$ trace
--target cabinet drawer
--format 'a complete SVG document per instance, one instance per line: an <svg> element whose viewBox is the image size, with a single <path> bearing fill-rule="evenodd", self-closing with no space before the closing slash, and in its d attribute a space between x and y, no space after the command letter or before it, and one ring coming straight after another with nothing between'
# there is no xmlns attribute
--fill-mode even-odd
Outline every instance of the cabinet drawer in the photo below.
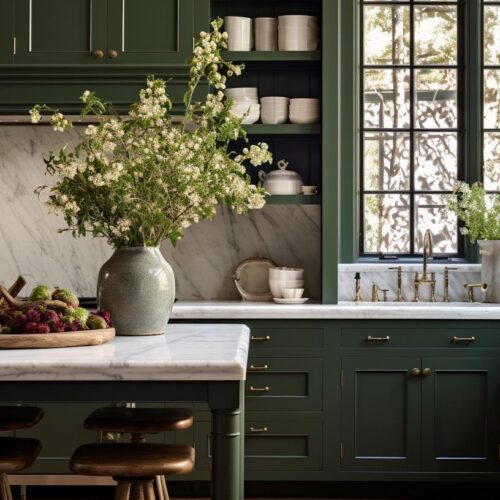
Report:
<svg viewBox="0 0 500 500"><path fill-rule="evenodd" d="M323 380L323 372L322 359L316 358L263 358L253 358L249 360L246 384L246 408L250 411L289 411L322 410Z"/></svg>
<svg viewBox="0 0 500 500"><path fill-rule="evenodd" d="M434 347L467 349L478 348L500 348L500 329L474 329L473 327L459 328L450 329L428 329L424 330L413 328L402 330L384 328L376 329L371 328L361 329L342 329L341 347L376 348Z"/></svg>
<svg viewBox="0 0 500 500"><path fill-rule="evenodd" d="M324 330L321 328L278 328L274 329L268 328L252 328L251 335L250 350L254 352L261 349L320 348L322 348L324 343Z"/></svg>
<svg viewBox="0 0 500 500"><path fill-rule="evenodd" d="M245 471L288 471L321 470L323 466L323 422L304 422L292 420L267 422L266 420L250 420L245 423ZM210 469L211 452L210 439L210 424L206 422L195 422L195 429L197 460L196 469L202 471Z"/></svg>

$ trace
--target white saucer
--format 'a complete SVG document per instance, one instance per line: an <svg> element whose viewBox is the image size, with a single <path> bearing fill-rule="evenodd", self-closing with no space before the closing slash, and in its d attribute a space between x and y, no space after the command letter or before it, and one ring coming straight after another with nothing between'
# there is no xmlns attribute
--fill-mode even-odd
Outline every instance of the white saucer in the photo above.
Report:
<svg viewBox="0 0 500 500"><path fill-rule="evenodd" d="M308 301L310 299L308 298L273 298L273 299L276 303L285 304L302 304Z"/></svg>

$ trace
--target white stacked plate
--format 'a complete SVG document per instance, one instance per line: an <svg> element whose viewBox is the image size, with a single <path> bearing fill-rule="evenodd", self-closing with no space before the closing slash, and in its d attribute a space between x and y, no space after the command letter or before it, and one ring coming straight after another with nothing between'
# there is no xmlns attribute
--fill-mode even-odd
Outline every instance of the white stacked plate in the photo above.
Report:
<svg viewBox="0 0 500 500"><path fill-rule="evenodd" d="M278 96L270 96L260 98L261 104L261 119L263 124L279 124L288 122L289 106L289 98Z"/></svg>
<svg viewBox="0 0 500 500"><path fill-rule="evenodd" d="M233 100L233 106L231 112L236 116L243 119L242 124L252 124L257 122L260 117L260 105L258 101L258 93L257 88L251 87L243 87L239 88L234 88L226 89L225 96Z"/></svg>
<svg viewBox="0 0 500 500"><path fill-rule="evenodd" d="M289 118L292 123L299 124L309 124L318 123L320 119L320 100L315 98L295 98L290 100L289 114Z"/></svg>
<svg viewBox="0 0 500 500"><path fill-rule="evenodd" d="M319 45L319 21L317 17L304 15L287 15L279 17L278 44L280 51L313 51L318 49Z"/></svg>

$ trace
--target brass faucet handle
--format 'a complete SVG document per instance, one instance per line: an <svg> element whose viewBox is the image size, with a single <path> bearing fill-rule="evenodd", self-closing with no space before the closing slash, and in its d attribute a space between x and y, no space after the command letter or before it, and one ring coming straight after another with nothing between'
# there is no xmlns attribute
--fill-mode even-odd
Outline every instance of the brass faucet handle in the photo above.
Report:
<svg viewBox="0 0 500 500"><path fill-rule="evenodd" d="M386 302L388 301L388 292L391 290L387 289L380 289L380 290L383 294L383 301Z"/></svg>
<svg viewBox="0 0 500 500"><path fill-rule="evenodd" d="M465 286L464 287L467 291L467 298L469 303L473 303L474 301L474 290L478 288L482 290L481 291L485 292L489 286L485 283L467 283L463 285Z"/></svg>

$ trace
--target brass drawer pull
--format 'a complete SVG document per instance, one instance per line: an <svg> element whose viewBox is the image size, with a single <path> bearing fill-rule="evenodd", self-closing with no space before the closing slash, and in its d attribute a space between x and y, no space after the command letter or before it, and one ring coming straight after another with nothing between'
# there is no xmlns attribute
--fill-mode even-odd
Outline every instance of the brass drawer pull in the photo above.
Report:
<svg viewBox="0 0 500 500"><path fill-rule="evenodd" d="M110 49L108 52L108 57L112 59L114 59L118 57L118 52L114 49Z"/></svg>
<svg viewBox="0 0 500 500"><path fill-rule="evenodd" d="M422 371L422 376L427 378L428 377L432 375L432 369L430 368L424 368Z"/></svg>
<svg viewBox="0 0 500 500"><path fill-rule="evenodd" d="M250 370L257 371L263 371L268 369L268 365L267 364L261 365L252 365L254 364L250 365Z"/></svg>
<svg viewBox="0 0 500 500"><path fill-rule="evenodd" d="M454 336L452 340L452 342L456 344L463 343L470 343L475 341L477 339L473 336L469 337L462 337Z"/></svg>
<svg viewBox="0 0 500 500"><path fill-rule="evenodd" d="M262 342L265 341L269 341L271 340L271 336L267 335L268 336L260 336L262 337L256 336L251 336L251 341L258 341Z"/></svg>
<svg viewBox="0 0 500 500"><path fill-rule="evenodd" d="M372 336L368 336L367 339L367 341L372 342L385 342L390 341L390 336L380 337Z"/></svg>
<svg viewBox="0 0 500 500"><path fill-rule="evenodd" d="M268 386L262 387L258 387L250 386L249 391L252 392L268 392L270 391L270 387Z"/></svg>
<svg viewBox="0 0 500 500"><path fill-rule="evenodd" d="M252 426L250 428L250 432L253 433L264 433L268 432L268 427L256 428Z"/></svg>
<svg viewBox="0 0 500 500"><path fill-rule="evenodd" d="M411 376L414 377L419 377L421 374L421 370L418 368L412 368L410 371Z"/></svg>
<svg viewBox="0 0 500 500"><path fill-rule="evenodd" d="M93 53L94 56L98 59L103 59L104 57L104 53L102 49L96 49Z"/></svg>

